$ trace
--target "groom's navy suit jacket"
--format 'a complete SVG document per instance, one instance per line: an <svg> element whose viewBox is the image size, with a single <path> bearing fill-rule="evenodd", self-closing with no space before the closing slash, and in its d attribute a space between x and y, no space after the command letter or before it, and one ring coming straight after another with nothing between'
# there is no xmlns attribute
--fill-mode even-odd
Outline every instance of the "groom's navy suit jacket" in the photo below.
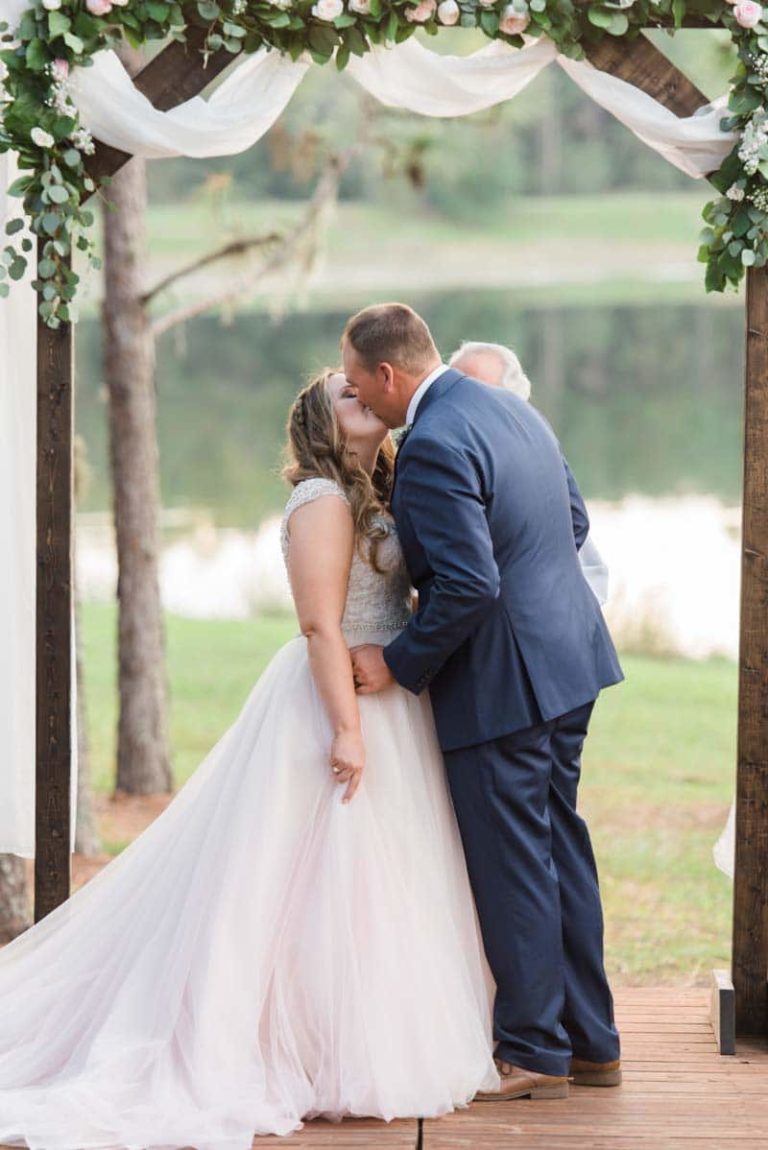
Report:
<svg viewBox="0 0 768 1150"><path fill-rule="evenodd" d="M594 699L601 688L624 678L599 605L582 572L577 551L588 531L587 511L547 420L529 404L505 389L487 386L450 368L435 380L421 400L412 427L398 451L392 509L409 573L419 595L419 608L405 630L384 649L384 659L398 682L416 695L429 686L440 744L444 751L486 742L562 715Z"/></svg>

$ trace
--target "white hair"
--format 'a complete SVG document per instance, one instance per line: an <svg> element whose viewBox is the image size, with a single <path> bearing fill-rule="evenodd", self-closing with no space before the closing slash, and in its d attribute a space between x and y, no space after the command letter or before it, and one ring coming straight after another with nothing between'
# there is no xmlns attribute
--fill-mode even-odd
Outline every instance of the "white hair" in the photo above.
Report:
<svg viewBox="0 0 768 1150"><path fill-rule="evenodd" d="M524 400L529 400L531 392L531 383L524 371L518 357L512 349L504 345L495 343L464 341L456 351L450 356L449 365L452 366L463 357L478 354L493 354L501 361L502 369L501 386L511 391Z"/></svg>

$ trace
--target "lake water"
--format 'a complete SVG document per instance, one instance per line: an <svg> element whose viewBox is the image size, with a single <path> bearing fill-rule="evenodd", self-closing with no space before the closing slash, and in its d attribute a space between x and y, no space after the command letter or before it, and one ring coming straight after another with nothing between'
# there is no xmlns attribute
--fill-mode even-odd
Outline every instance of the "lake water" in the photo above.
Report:
<svg viewBox="0 0 768 1150"><path fill-rule="evenodd" d="M742 413L743 310L705 299L699 306L593 306L521 309L518 297L495 291L447 294L409 300L426 316L445 356L464 338L509 342L517 351L533 382L533 398L554 425L589 505L594 539L611 569L608 622L623 649L735 658L737 652ZM160 572L166 608L190 616L241 618L260 610L290 606L275 518L286 498L279 472L286 411L293 395L310 372L335 361L345 310L298 313L277 324L261 313L244 315L225 328L214 317L197 320L179 337L165 339L159 349L157 380L165 545ZM92 476L78 529L78 570L80 590L90 598L112 597L117 573L107 511L106 425L97 324L84 322L79 329L78 428L85 438Z"/></svg>
<svg viewBox="0 0 768 1150"><path fill-rule="evenodd" d="M591 306L521 310L518 296L502 291L475 291L409 299L426 317L445 356L464 338L509 342L517 351L533 383L533 399L554 425L586 498L614 501L630 494L661 495L699 493L733 504L740 499L743 337L743 310L704 298L701 306ZM212 317L195 320L181 334L165 336L159 347L157 378L163 502L167 507L207 507L218 526L251 528L283 504L284 489L278 473L286 413L290 400L309 373L338 359L338 337L348 313L340 309L291 315L278 325L262 314L242 314L228 327ZM98 324L83 321L78 332L77 424L86 441L93 477L83 510L107 509L110 505L106 461L106 422L102 391Z"/></svg>

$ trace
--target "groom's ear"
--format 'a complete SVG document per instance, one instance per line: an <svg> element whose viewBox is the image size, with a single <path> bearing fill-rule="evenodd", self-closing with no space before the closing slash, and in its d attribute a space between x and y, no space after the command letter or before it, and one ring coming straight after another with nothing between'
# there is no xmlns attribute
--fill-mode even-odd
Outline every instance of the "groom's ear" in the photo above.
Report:
<svg viewBox="0 0 768 1150"><path fill-rule="evenodd" d="M394 388L394 369L392 365L386 362L379 363L379 375L384 394L391 394Z"/></svg>

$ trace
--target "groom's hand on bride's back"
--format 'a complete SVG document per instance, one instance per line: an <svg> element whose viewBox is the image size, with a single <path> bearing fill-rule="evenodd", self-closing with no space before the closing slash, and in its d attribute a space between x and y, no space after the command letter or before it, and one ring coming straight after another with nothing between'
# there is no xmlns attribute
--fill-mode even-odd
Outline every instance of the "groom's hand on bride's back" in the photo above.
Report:
<svg viewBox="0 0 768 1150"><path fill-rule="evenodd" d="M358 695L365 695L379 693L392 685L395 681L383 657L383 646L368 644L351 649L355 688Z"/></svg>

